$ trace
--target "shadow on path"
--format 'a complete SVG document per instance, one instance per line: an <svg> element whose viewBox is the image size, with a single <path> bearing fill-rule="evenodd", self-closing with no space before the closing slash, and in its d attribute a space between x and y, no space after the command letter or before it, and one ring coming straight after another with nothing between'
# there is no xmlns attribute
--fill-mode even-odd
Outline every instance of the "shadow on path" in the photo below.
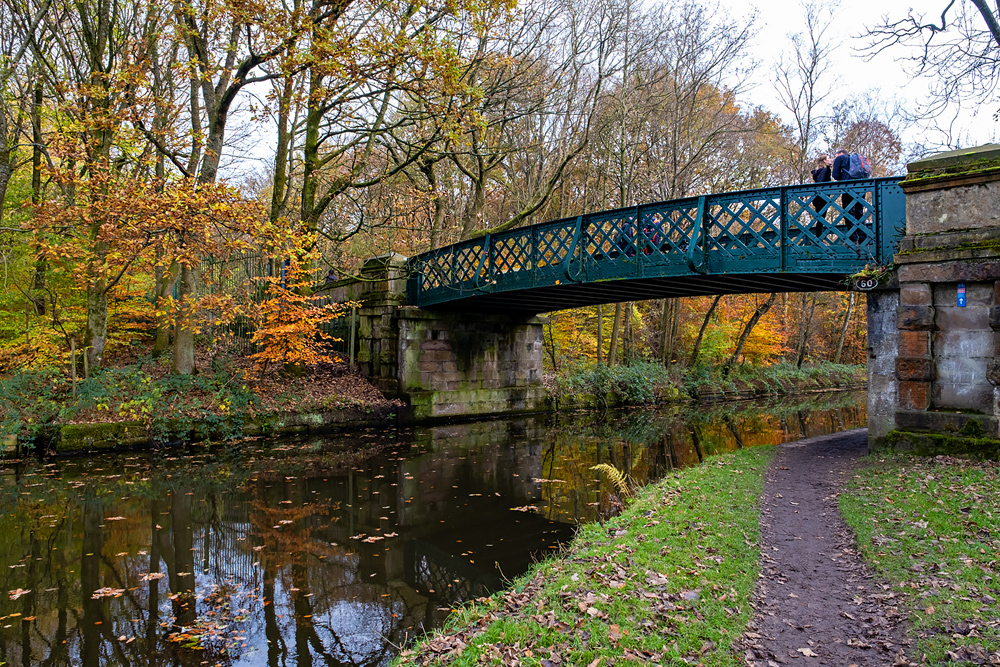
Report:
<svg viewBox="0 0 1000 667"><path fill-rule="evenodd" d="M762 573L755 596L755 617L743 638L743 656L748 666L759 667L793 664L800 665L863 666L912 665L904 656L909 644L904 635L905 608L900 609L901 599L871 575L855 547L854 537L844 524L838 508L838 497L860 457L867 453L867 428L817 437L782 445L765 479L762 519Z"/></svg>

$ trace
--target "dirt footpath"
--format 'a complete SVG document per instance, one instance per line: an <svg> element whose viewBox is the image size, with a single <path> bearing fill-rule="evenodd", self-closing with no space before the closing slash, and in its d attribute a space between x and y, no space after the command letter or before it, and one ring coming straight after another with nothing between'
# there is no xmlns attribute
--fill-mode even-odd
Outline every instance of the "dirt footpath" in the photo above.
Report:
<svg viewBox="0 0 1000 667"><path fill-rule="evenodd" d="M763 565L754 603L756 614L743 638L743 652L747 666L756 667L783 665L875 666L912 664L906 658L909 646L903 632L905 610L896 606L902 601L870 574L854 545L854 539L840 516L837 498L861 456L867 452L867 429L807 439L782 445L766 478L761 524Z"/></svg>

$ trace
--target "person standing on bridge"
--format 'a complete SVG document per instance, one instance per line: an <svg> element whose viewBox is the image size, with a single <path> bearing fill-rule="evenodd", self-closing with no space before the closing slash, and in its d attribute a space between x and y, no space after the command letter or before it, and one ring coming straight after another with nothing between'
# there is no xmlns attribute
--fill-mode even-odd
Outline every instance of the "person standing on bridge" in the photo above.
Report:
<svg viewBox="0 0 1000 667"><path fill-rule="evenodd" d="M851 204L855 201L853 195L845 194L841 196L841 205L846 214L850 205L850 213L859 228L850 235L850 240L860 244L868 233L864 230L862 218L864 214L864 206L859 202ZM846 149L840 147L837 151L832 167L832 178L837 181L847 181L852 180L850 173L850 155Z"/></svg>
<svg viewBox="0 0 1000 667"><path fill-rule="evenodd" d="M826 154L822 154L816 160L816 168L811 171L814 183L823 183L832 181L832 162ZM820 218L825 218L825 214L829 204L826 198L818 195L813 198L812 206ZM815 236L822 236L823 223L817 220L812 229Z"/></svg>

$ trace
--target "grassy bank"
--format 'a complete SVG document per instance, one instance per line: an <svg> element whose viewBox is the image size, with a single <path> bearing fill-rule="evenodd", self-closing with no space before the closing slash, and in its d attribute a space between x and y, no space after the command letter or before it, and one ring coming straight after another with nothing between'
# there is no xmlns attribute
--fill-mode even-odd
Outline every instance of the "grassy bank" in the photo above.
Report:
<svg viewBox="0 0 1000 667"><path fill-rule="evenodd" d="M583 526L570 547L557 557L539 564L506 591L456 610L444 631L431 635L396 659L399 665L444 665L507 664L506 659L516 657L522 665L589 665L625 661L727 665L742 664L731 646L753 614L749 602L759 573L759 502L763 486L763 473L775 450L761 446L709 459L704 465L680 471L642 490L622 515L606 523Z"/></svg>
<svg viewBox="0 0 1000 667"><path fill-rule="evenodd" d="M927 458L901 456L872 456L840 499L841 510L848 525L855 531L865 559L881 577L890 582L893 591L910 611L911 631L918 640L913 658L925 664L998 664L1000 660L1000 484L997 463L980 463L943 457Z"/></svg>

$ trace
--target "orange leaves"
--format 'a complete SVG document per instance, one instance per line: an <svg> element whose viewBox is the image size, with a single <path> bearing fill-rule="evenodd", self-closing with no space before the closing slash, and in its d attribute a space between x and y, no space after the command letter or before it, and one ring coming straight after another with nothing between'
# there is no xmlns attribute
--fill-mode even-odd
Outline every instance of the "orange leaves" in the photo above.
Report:
<svg viewBox="0 0 1000 667"><path fill-rule="evenodd" d="M333 361L324 351L324 342L330 338L319 326L335 318L352 304L319 304L319 298L311 294L312 279L307 266L314 259L313 254L300 250L313 244L310 236L298 236L291 232L282 237L284 249L290 252L283 268L283 277L267 277L261 279L269 293L254 309L253 315L257 325L252 340L260 347L259 351L250 356L260 370L272 363L307 365Z"/></svg>

